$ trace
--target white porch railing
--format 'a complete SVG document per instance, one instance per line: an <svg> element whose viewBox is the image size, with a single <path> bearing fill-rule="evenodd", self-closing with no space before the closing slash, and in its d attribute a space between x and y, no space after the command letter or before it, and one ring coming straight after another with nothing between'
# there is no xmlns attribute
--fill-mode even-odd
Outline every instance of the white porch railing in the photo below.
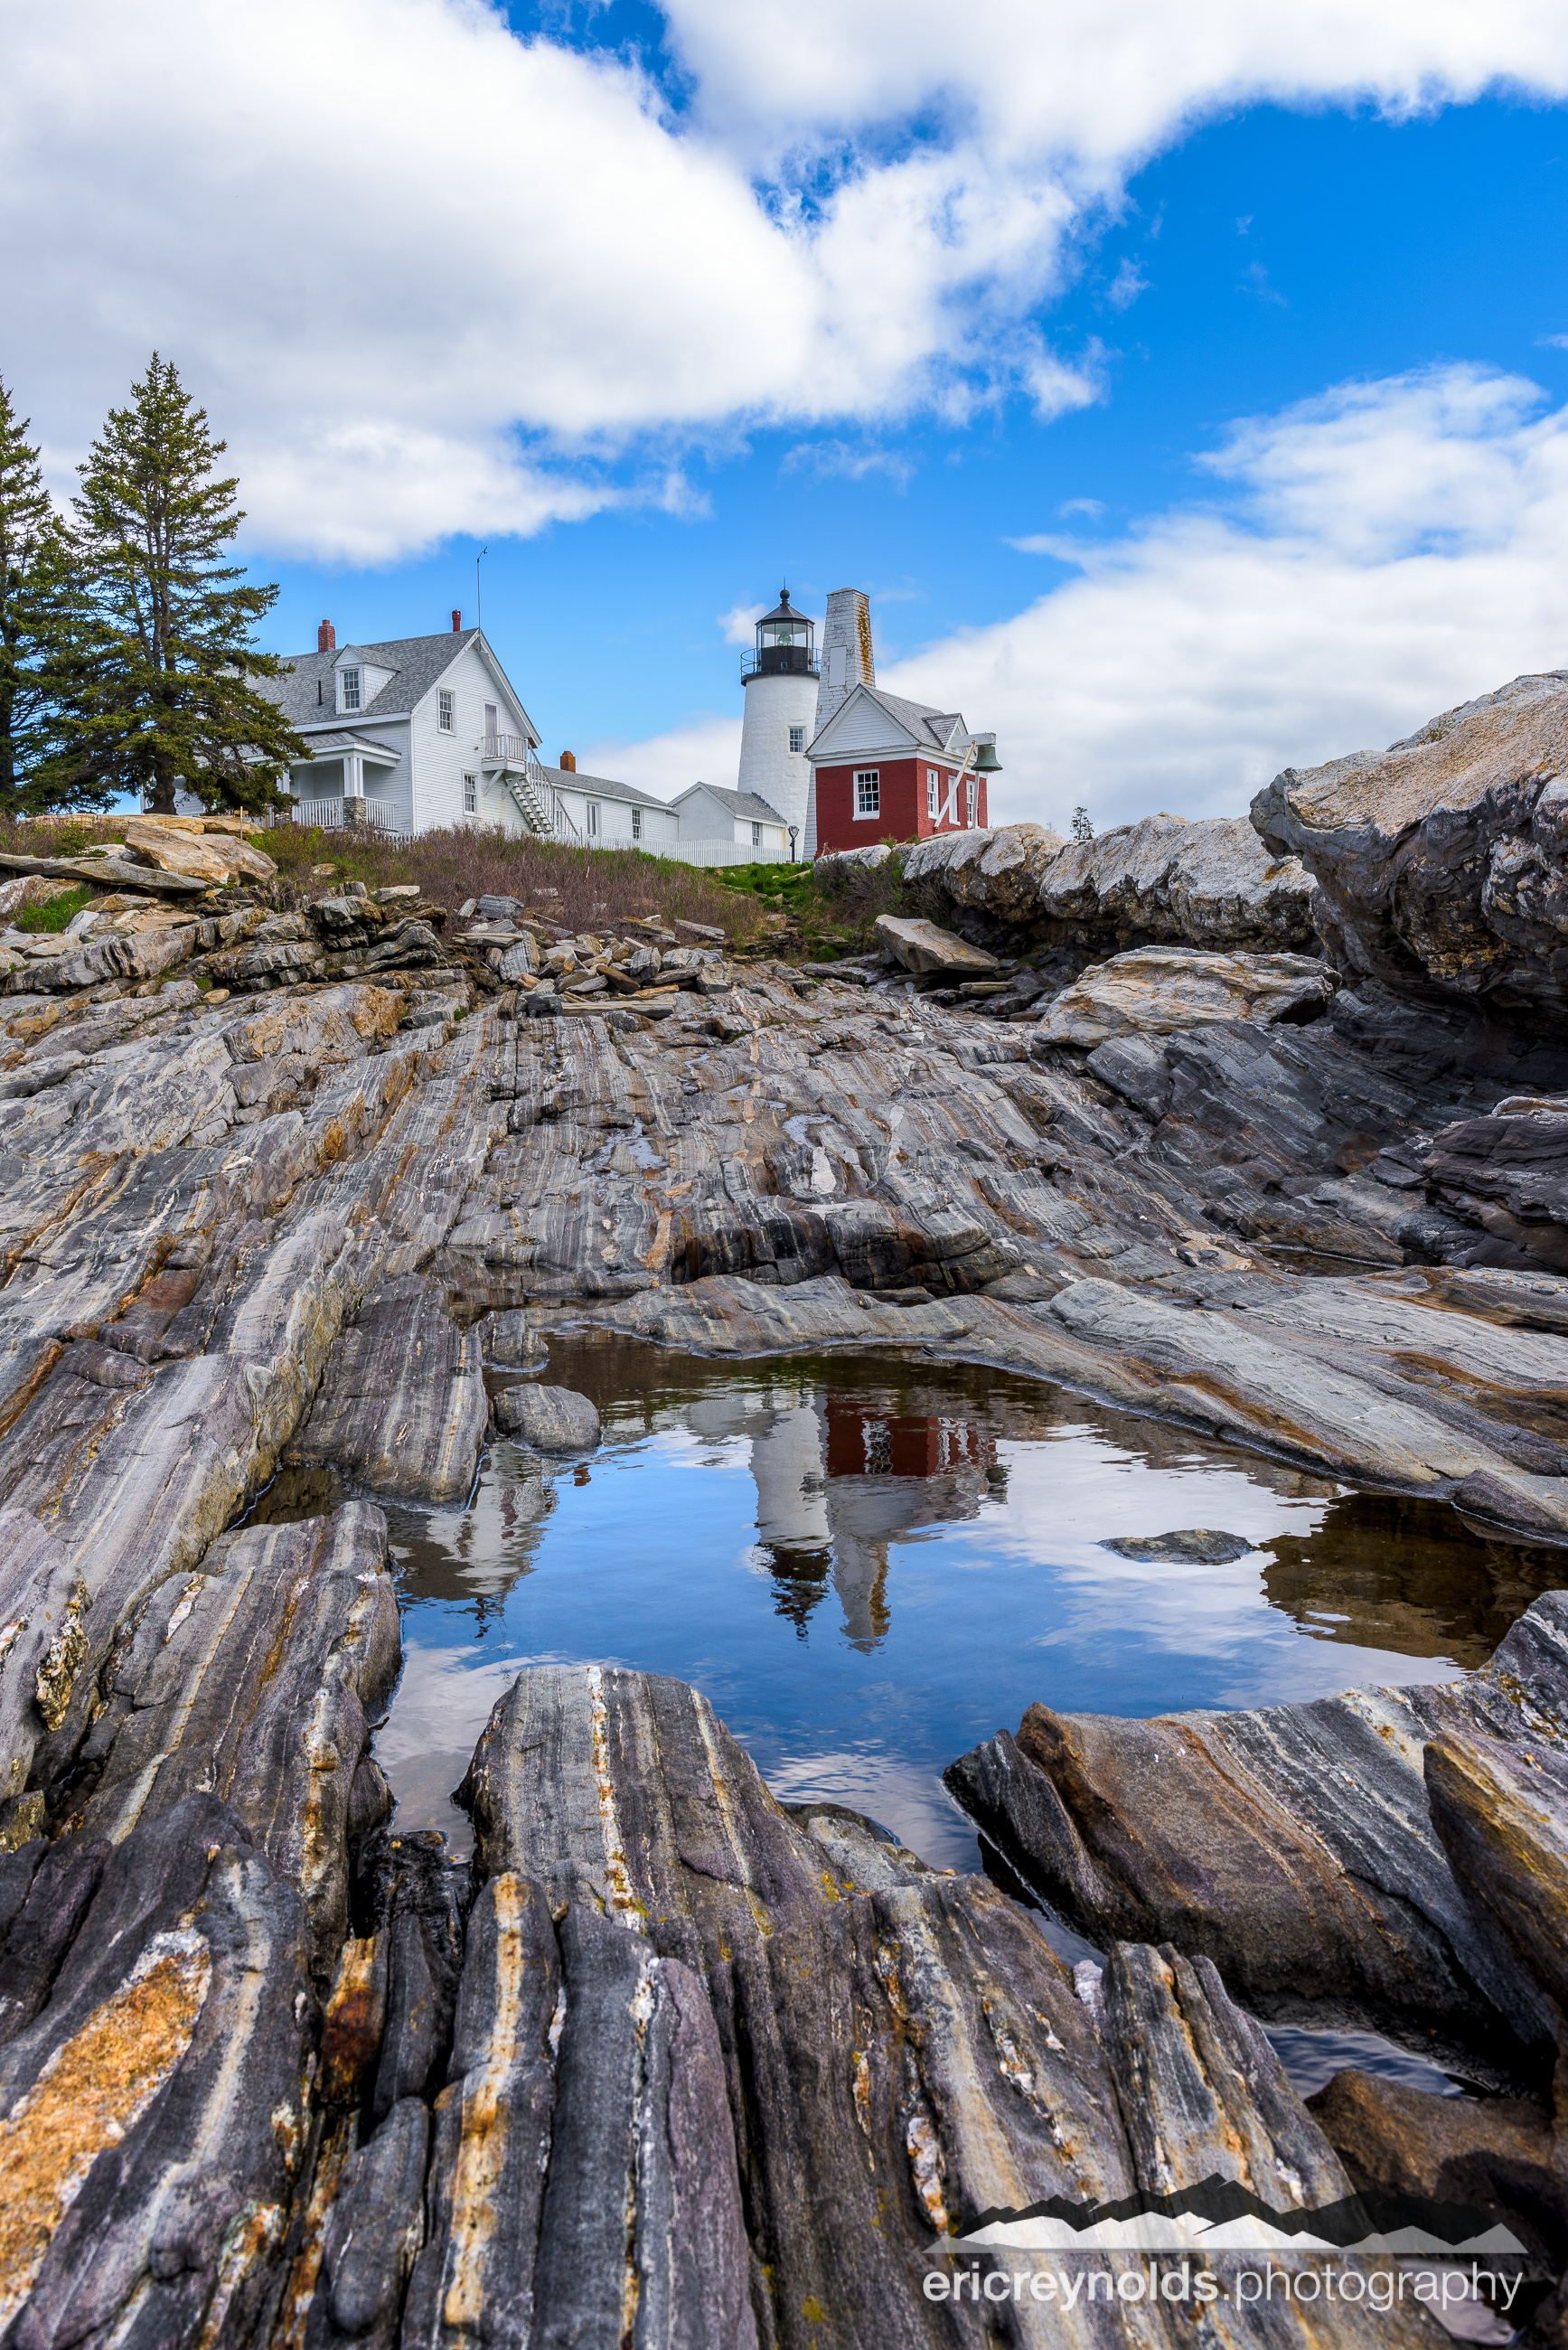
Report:
<svg viewBox="0 0 1568 2350"><path fill-rule="evenodd" d="M525 767L532 764L531 747L525 738L505 733L486 734L478 747L478 754L483 765L498 764Z"/></svg>
<svg viewBox="0 0 1568 2350"><path fill-rule="evenodd" d="M296 801L292 820L298 825L334 830L365 828L379 836L405 839L412 837L397 827L389 810L380 803L368 796Z"/></svg>

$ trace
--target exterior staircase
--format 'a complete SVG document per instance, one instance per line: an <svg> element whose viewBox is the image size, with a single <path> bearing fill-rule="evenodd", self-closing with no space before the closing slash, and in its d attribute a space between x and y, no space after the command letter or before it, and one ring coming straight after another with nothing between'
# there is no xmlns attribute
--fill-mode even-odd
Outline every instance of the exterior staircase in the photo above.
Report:
<svg viewBox="0 0 1568 2350"><path fill-rule="evenodd" d="M504 776L505 786L529 830L537 837L554 840L557 836L557 826L550 795L540 778L526 766L520 772L508 766Z"/></svg>

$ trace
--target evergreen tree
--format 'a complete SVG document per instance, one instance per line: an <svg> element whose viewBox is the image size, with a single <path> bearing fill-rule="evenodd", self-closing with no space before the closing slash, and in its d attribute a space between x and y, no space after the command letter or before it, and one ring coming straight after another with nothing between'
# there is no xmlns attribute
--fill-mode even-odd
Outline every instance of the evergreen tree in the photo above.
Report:
<svg viewBox="0 0 1568 2350"><path fill-rule="evenodd" d="M101 804L108 793L74 782L53 764L59 748L62 701L77 680L81 614L80 585L70 539L44 487L36 449L26 442L30 421L17 417L12 398L0 380L0 816L14 816L63 805Z"/></svg>
<svg viewBox="0 0 1568 2350"><path fill-rule="evenodd" d="M177 785L196 791L207 806L260 809L281 796L288 764L306 752L276 704L256 691L253 681L279 674L279 662L252 647L252 630L276 600L277 587L244 585L244 567L221 559L244 517L235 504L236 479L213 477L226 442L213 440L206 417L182 387L176 369L154 354L127 408L113 411L82 468L76 536L90 588L93 623L87 673L69 713L69 755L77 769L95 783L143 793L153 812L173 813Z"/></svg>
<svg viewBox="0 0 1568 2350"><path fill-rule="evenodd" d="M1075 843L1088 843L1096 837L1095 829L1085 806L1080 804L1074 809L1072 822L1072 837Z"/></svg>

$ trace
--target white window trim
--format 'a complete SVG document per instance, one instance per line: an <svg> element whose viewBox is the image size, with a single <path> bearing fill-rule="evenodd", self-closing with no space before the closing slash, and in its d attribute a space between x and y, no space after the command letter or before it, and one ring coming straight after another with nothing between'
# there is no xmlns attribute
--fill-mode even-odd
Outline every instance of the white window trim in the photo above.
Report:
<svg viewBox="0 0 1568 2350"><path fill-rule="evenodd" d="M452 690L438 689L438 731L449 733L455 733L454 699Z"/></svg>
<svg viewBox="0 0 1568 2350"><path fill-rule="evenodd" d="M788 730L788 742L791 754L804 754L805 743L805 726L791 726Z"/></svg>
<svg viewBox="0 0 1568 2350"><path fill-rule="evenodd" d="M463 793L463 813L468 814L478 814L479 781L477 774L465 772L462 778Z"/></svg>
<svg viewBox="0 0 1568 2350"><path fill-rule="evenodd" d="M880 787L879 768L854 770L854 788L855 799L854 820L858 821L875 819L880 816ZM863 805L863 785L870 787L874 804L868 806Z"/></svg>
<svg viewBox="0 0 1568 2350"><path fill-rule="evenodd" d="M940 771L933 767L928 767L926 773L927 793L927 813L929 820L940 821Z"/></svg>
<svg viewBox="0 0 1568 2350"><path fill-rule="evenodd" d="M978 776L971 775L966 782L966 828L975 828L977 821L978 795Z"/></svg>
<svg viewBox="0 0 1568 2350"><path fill-rule="evenodd" d="M587 836L597 837L600 834L600 804L590 800L586 803L586 819Z"/></svg>
<svg viewBox="0 0 1568 2350"><path fill-rule="evenodd" d="M340 672L341 691L341 706L344 712L359 711L361 707L362 671L357 666L347 667Z"/></svg>

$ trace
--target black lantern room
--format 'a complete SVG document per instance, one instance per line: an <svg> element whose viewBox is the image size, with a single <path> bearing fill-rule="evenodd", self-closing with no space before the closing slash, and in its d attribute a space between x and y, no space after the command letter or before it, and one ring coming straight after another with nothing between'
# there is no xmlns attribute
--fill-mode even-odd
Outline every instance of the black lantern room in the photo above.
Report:
<svg viewBox="0 0 1568 2350"><path fill-rule="evenodd" d="M754 652L744 659L742 677L790 674L815 676L818 672L814 620L794 609L787 588L782 589L779 604L756 623Z"/></svg>

